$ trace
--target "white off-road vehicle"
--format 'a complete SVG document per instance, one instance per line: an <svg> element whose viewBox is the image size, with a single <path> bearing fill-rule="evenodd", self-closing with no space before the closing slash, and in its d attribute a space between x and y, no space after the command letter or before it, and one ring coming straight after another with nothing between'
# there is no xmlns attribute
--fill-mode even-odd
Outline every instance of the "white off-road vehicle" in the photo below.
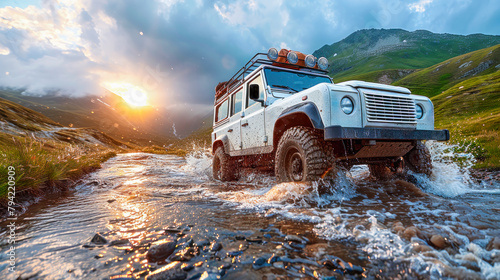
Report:
<svg viewBox="0 0 500 280"><path fill-rule="evenodd" d="M267 54L258 53L228 81L221 83L216 87L213 131L212 135L213 161L213 177L221 181L236 180L242 167L263 168L274 168L278 181L313 181L333 173L337 166L351 167L358 164L368 164L371 174L378 178L387 178L396 172L409 169L418 173L430 174L432 166L429 151L421 141L429 139L447 141L450 133L446 130L434 130L434 114L433 105L429 98L412 94L407 88L359 81L351 81L334 84L327 74L328 60L284 49L278 51L272 47Z"/></svg>

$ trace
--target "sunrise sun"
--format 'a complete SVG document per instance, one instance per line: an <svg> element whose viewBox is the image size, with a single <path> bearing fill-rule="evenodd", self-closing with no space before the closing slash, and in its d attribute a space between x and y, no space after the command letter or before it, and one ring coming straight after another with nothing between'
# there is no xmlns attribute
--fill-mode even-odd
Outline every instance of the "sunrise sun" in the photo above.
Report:
<svg viewBox="0 0 500 280"><path fill-rule="evenodd" d="M139 87L133 85L128 83L104 83L104 87L115 94L119 95L125 101L131 106L136 107L142 107L148 105L148 97L145 91Z"/></svg>

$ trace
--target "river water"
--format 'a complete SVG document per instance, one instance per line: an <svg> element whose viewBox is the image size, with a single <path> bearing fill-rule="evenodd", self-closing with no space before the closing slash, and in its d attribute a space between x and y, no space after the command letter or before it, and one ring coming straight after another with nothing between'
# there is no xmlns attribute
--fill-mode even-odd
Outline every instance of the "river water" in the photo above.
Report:
<svg viewBox="0 0 500 280"><path fill-rule="evenodd" d="M16 221L15 273L9 271L8 221L1 224L0 239L0 276L4 279L299 279L500 279L500 183L494 180L478 182L469 177L468 169L473 161L467 154L461 155L466 163L461 167L451 162L448 147L438 143L431 143L435 168L431 177L411 176L409 182L402 180L378 182L370 177L367 166L360 166L339 175L337 181L308 184L288 183L276 184L273 176L247 171L237 183L221 183L211 179L211 157L203 150L184 158L169 155L121 154L103 164L103 168L90 175L69 192L31 206ZM151 248L173 243L172 251L156 260Z"/></svg>

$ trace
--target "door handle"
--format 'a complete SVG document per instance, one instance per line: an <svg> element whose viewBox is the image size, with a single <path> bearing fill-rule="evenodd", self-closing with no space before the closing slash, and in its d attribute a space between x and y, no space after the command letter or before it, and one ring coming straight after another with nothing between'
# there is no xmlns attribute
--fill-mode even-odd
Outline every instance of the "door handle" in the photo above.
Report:
<svg viewBox="0 0 500 280"><path fill-rule="evenodd" d="M234 129L229 129L228 132L232 132L233 130Z"/></svg>
<svg viewBox="0 0 500 280"><path fill-rule="evenodd" d="M240 126L244 127L248 126L248 123L245 123Z"/></svg>

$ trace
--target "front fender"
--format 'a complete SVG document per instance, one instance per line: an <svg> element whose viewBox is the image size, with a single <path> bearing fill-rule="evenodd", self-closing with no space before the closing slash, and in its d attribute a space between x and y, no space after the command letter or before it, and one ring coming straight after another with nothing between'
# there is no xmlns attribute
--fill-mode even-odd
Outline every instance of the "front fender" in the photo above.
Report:
<svg viewBox="0 0 500 280"><path fill-rule="evenodd" d="M220 136L213 142L212 147L212 154L214 154L216 150L217 147L222 146L223 146L224 150L228 155L229 153L229 140L226 134L222 136Z"/></svg>
<svg viewBox="0 0 500 280"><path fill-rule="evenodd" d="M315 105L313 103L309 102L305 102L290 107L286 109L282 112L278 118L278 122L281 119L286 119L286 118L291 116L291 115L300 113L301 114L305 114L308 118L312 125L315 129L324 129L324 124L321 118L319 111Z"/></svg>

